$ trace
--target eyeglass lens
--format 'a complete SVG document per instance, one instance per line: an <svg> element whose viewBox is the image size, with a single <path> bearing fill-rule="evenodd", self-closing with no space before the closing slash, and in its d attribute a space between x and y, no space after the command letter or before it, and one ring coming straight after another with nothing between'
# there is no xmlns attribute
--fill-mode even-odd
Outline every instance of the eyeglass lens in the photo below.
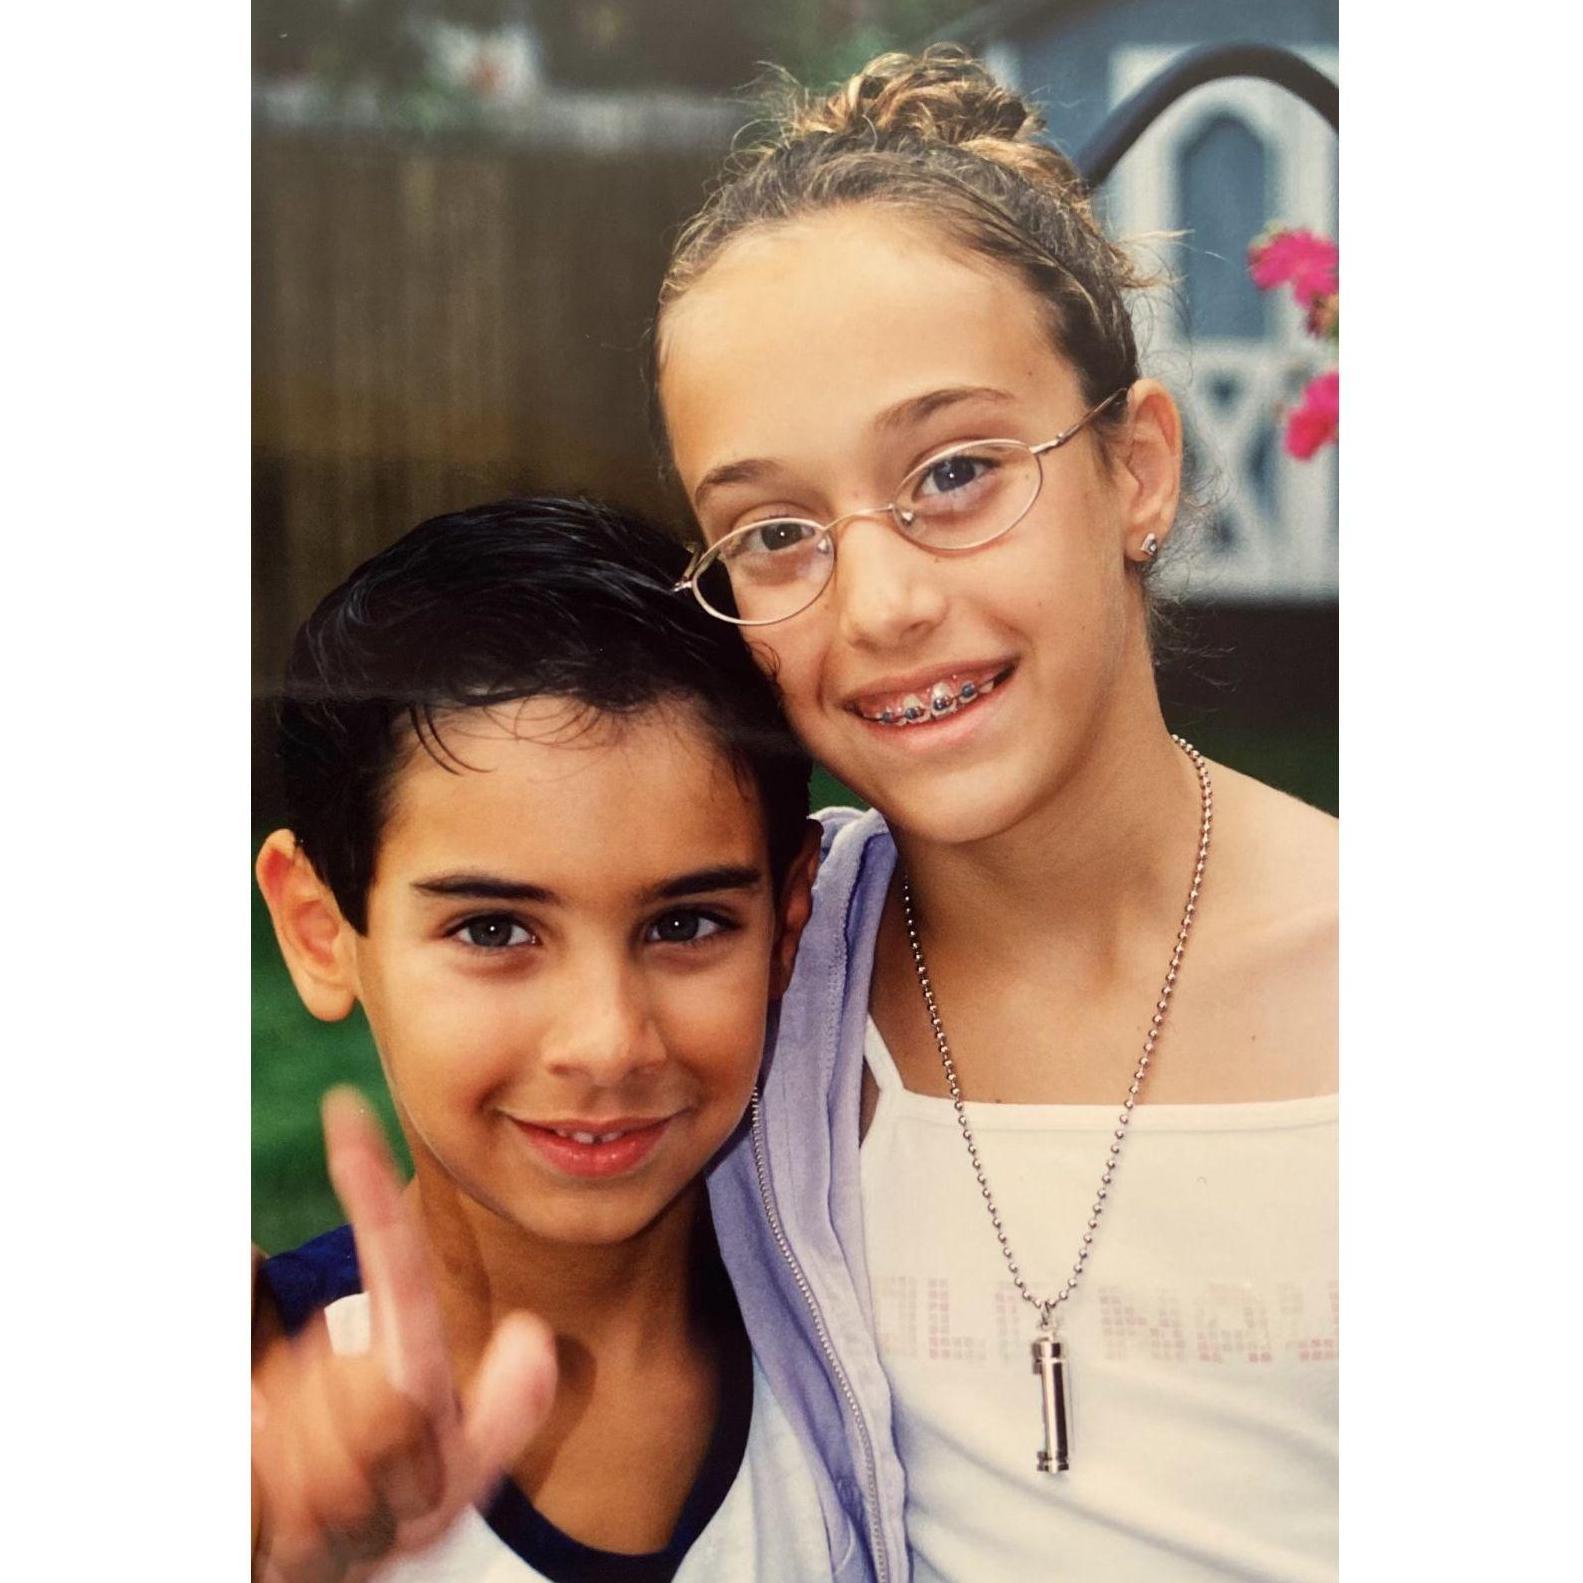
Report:
<svg viewBox="0 0 1583 1583"><path fill-rule="evenodd" d="M1028 447L1017 442L991 441L962 446L927 462L905 478L890 511L897 528L920 544L946 550L974 548L1008 531L1030 507L1040 488L1040 461ZM699 572L697 587L703 602L718 615L750 624L769 623L798 613L817 598L834 572L835 546L831 531L812 522L795 519L773 519L748 525L720 540L707 564Z"/></svg>

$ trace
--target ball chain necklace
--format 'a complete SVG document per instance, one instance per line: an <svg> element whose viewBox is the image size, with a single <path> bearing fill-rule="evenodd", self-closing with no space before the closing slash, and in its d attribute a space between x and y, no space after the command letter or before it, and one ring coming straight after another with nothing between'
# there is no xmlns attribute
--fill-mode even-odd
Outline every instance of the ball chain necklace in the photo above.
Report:
<svg viewBox="0 0 1583 1583"><path fill-rule="evenodd" d="M1196 770L1201 796L1200 838L1186 906L1163 985L1158 996L1140 1058L1119 1115L1097 1191L1071 1272L1053 1298L1040 1298L1028 1287L1013 1253L968 1120L956 1070L926 967L908 879L903 878L902 897L905 925L913 959L961 1133L1001 1251L1020 1297L1039 1313L1039 1331L1032 1345L1033 1371L1040 1378L1044 1424L1044 1446L1037 1454L1036 1470L1043 1473L1064 1472L1069 1468L1068 1367L1057 1332L1059 1308L1070 1298L1083 1273L1133 1113L1165 1020L1194 917L1209 848L1212 822L1212 794L1208 764L1192 745L1173 733L1172 741L1187 755Z"/></svg>

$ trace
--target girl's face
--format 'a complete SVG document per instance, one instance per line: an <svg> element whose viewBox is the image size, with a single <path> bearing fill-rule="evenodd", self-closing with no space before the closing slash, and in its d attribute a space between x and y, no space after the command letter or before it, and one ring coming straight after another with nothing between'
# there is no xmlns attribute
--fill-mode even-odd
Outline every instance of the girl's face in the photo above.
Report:
<svg viewBox="0 0 1583 1583"><path fill-rule="evenodd" d="M789 716L813 755L905 830L957 843L1008 830L1052 795L1136 688L1153 694L1141 597L1126 560L1151 530L1163 541L1175 503L1179 450L1174 408L1160 389L1141 382L1111 459L1091 428L1042 458L1043 484L1029 513L1005 536L972 552L935 553L903 538L885 516L856 518L839 528L833 580L811 607L778 624L744 632L782 688ZM1038 301L1011 272L947 249L926 225L892 213L843 210L738 237L661 323L661 395L678 471L709 541L756 519L791 515L821 522L888 502L909 468L962 440L1013 438L1036 446L1073 425L1088 407L1074 368L1053 349ZM909 701L929 711L918 724L884 723L883 713L904 721ZM936 717L935 696L957 701Z"/></svg>

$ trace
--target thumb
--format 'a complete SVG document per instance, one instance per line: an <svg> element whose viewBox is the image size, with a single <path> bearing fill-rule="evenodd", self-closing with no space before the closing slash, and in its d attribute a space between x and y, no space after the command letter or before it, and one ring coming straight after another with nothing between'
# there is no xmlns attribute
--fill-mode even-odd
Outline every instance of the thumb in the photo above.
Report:
<svg viewBox="0 0 1583 1583"><path fill-rule="evenodd" d="M482 1495L523 1452L549 1415L556 1387L557 1373L553 1332L542 1320L524 1311L508 1314L497 1327L475 1373L464 1404L463 1434L476 1475L475 1499Z"/></svg>

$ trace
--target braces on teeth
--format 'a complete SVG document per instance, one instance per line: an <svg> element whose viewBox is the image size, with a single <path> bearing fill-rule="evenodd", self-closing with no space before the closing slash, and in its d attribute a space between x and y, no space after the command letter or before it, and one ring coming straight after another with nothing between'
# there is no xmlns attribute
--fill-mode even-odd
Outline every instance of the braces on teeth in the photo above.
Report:
<svg viewBox="0 0 1583 1583"><path fill-rule="evenodd" d="M995 682L992 678L980 683L965 680L954 694L946 681L936 682L925 697L916 693L907 695L898 708L884 708L876 715L862 715L866 719L887 725L904 726L916 724L927 719L940 718L956 712L993 689Z"/></svg>

